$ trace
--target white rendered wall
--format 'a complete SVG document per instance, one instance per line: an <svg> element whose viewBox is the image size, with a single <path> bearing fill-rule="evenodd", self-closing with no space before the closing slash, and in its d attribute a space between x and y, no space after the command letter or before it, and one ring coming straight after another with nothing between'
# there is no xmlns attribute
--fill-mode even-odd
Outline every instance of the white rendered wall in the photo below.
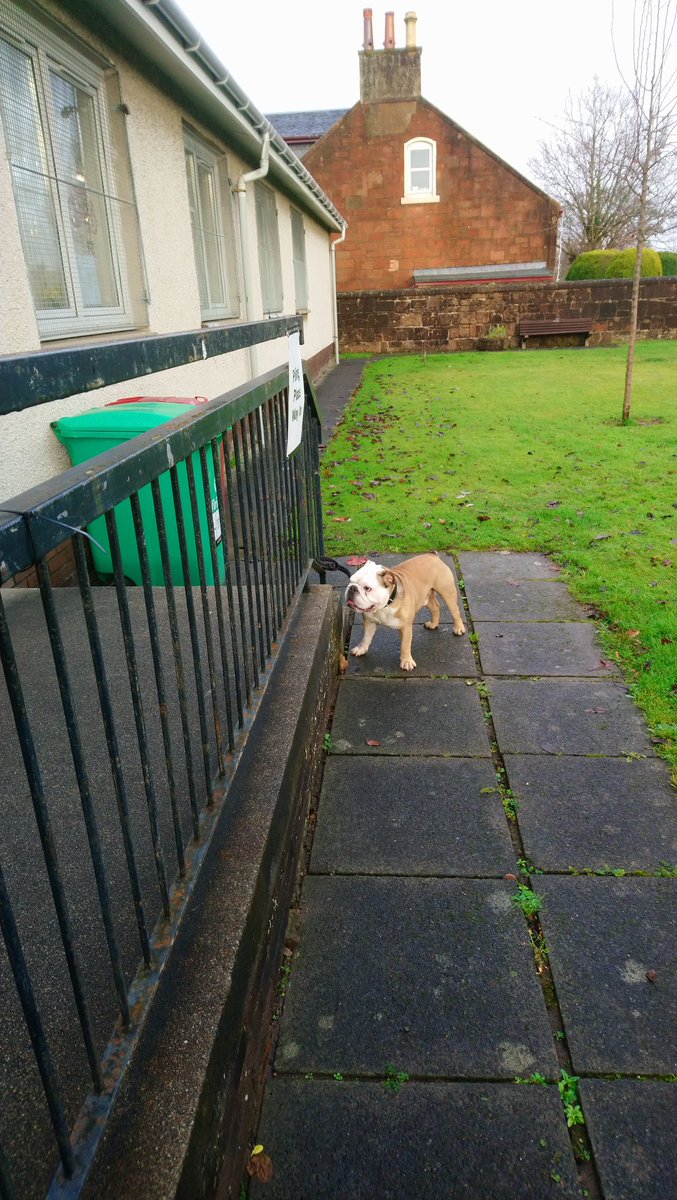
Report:
<svg viewBox="0 0 677 1200"><path fill-rule="evenodd" d="M199 121L92 34L68 17L59 6L51 8L89 44L114 61L119 74L122 97L128 109L127 130L149 297L147 327L108 337L112 339L194 330L202 327L188 203L183 142L184 120L218 148L213 130L202 129ZM62 471L71 463L49 424L57 419L99 407L113 399L135 395L218 396L250 378L250 352L238 352L30 408L0 418L0 503ZM0 153L0 355L36 352L41 348L22 252L6 156ZM308 359L331 344L333 337L333 306L330 275L329 232L304 211L309 283L309 313L304 319L304 358ZM295 306L289 201L278 191L277 198L284 291L284 315L294 315ZM256 285L250 318L259 319L261 312L257 260L254 188L248 185L250 239ZM257 355L260 374L287 361L286 338L259 346ZM231 180L253 167L230 153L227 144L222 143ZM47 350L89 343L100 339L83 338L42 343ZM242 307L242 274L239 262L239 288ZM234 204L234 221L237 235L237 213Z"/></svg>

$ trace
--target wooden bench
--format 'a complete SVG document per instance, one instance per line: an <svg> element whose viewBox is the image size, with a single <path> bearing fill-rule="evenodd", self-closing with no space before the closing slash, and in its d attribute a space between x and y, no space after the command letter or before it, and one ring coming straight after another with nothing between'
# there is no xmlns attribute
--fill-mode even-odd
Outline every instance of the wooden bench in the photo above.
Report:
<svg viewBox="0 0 677 1200"><path fill-rule="evenodd" d="M525 349L528 337L562 334L585 333L585 345L588 346L592 323L589 318L568 318L544 320L523 320L519 322L518 330L521 341L521 349Z"/></svg>

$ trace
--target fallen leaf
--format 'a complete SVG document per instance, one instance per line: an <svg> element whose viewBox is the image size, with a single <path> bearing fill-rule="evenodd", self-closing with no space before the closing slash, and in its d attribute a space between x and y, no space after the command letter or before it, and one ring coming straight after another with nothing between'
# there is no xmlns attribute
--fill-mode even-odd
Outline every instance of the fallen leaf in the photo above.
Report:
<svg viewBox="0 0 677 1200"><path fill-rule="evenodd" d="M646 977L648 981L654 984L657 982L657 974L655 970L648 970L646 973Z"/></svg>
<svg viewBox="0 0 677 1200"><path fill-rule="evenodd" d="M504 879L506 880L513 881L517 881L517 877L515 874L509 873L504 875Z"/></svg>
<svg viewBox="0 0 677 1200"><path fill-rule="evenodd" d="M363 565L369 560L364 556L351 556L346 559L347 566L352 566L359 567Z"/></svg>
<svg viewBox="0 0 677 1200"><path fill-rule="evenodd" d="M611 537L611 534L599 534L591 539L591 543L594 542L607 539Z"/></svg>
<svg viewBox="0 0 677 1200"><path fill-rule="evenodd" d="M256 1146L247 1164L246 1169L249 1176L256 1179L261 1183L266 1184L272 1181L272 1161L269 1156L265 1153L262 1146Z"/></svg>
<svg viewBox="0 0 677 1200"><path fill-rule="evenodd" d="M487 521L490 520L490 516L485 514L478 514L477 516L477 520L481 522Z"/></svg>
<svg viewBox="0 0 677 1200"><path fill-rule="evenodd" d="M634 639L635 638L639 636L640 632L638 629L627 630L627 636Z"/></svg>
<svg viewBox="0 0 677 1200"><path fill-rule="evenodd" d="M348 660L345 655L341 654L339 656L339 673L344 674L347 669L348 665Z"/></svg>
<svg viewBox="0 0 677 1200"><path fill-rule="evenodd" d="M334 516L333 519L334 522L348 522L352 519L346 516Z"/></svg>
<svg viewBox="0 0 677 1200"><path fill-rule="evenodd" d="M367 739L366 744L371 747L377 747L381 744L379 740L373 739Z"/></svg>

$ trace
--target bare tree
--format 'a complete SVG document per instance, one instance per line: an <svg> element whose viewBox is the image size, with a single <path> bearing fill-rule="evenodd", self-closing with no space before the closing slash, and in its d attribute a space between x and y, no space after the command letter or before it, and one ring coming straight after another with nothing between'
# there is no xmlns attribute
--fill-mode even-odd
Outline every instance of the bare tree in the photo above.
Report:
<svg viewBox="0 0 677 1200"><path fill-rule="evenodd" d="M562 248L569 261L583 251L627 245L635 239L639 207L640 182L636 153L634 106L625 88L611 88L595 78L594 83L577 97L569 97L560 123L553 125L551 138L539 142L539 154L529 162L531 171L548 192L559 200L563 205ZM675 220L677 205L660 204L657 192L656 201L648 206L649 236L660 233Z"/></svg>
<svg viewBox="0 0 677 1200"><path fill-rule="evenodd" d="M635 0L633 10L631 71L624 72L614 43L617 64L631 103L635 143L635 154L639 183L639 207L635 242L637 254L632 291L630 332L626 370L622 422L626 425L630 413L637 332L642 253L649 234L649 216L652 197L656 190L654 181L665 187L666 174L665 165L675 161L676 154L675 135L677 131L677 70L669 64L677 19L677 5L674 0ZM615 13L612 7L612 38Z"/></svg>

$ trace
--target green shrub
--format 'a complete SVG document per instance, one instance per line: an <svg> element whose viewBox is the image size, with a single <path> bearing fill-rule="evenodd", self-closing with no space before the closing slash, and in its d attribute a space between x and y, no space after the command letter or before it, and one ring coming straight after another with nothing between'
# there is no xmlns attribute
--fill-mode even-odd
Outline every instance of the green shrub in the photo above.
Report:
<svg viewBox="0 0 677 1200"><path fill-rule="evenodd" d="M659 253L659 257L662 265L662 272L664 276L673 276L677 275L677 252L664 251Z"/></svg>
<svg viewBox="0 0 677 1200"><path fill-rule="evenodd" d="M571 265L566 277L567 280L576 280L600 278L606 277L606 270L611 260L616 257L618 251L614 249L608 250L602 249L584 252L577 257Z"/></svg>
<svg viewBox="0 0 677 1200"><path fill-rule="evenodd" d="M628 248L616 254L609 264L605 276L607 278L633 278L636 261L636 248ZM655 250L646 247L642 253L642 260L641 273L642 277L653 277L662 275L663 271L660 256Z"/></svg>

